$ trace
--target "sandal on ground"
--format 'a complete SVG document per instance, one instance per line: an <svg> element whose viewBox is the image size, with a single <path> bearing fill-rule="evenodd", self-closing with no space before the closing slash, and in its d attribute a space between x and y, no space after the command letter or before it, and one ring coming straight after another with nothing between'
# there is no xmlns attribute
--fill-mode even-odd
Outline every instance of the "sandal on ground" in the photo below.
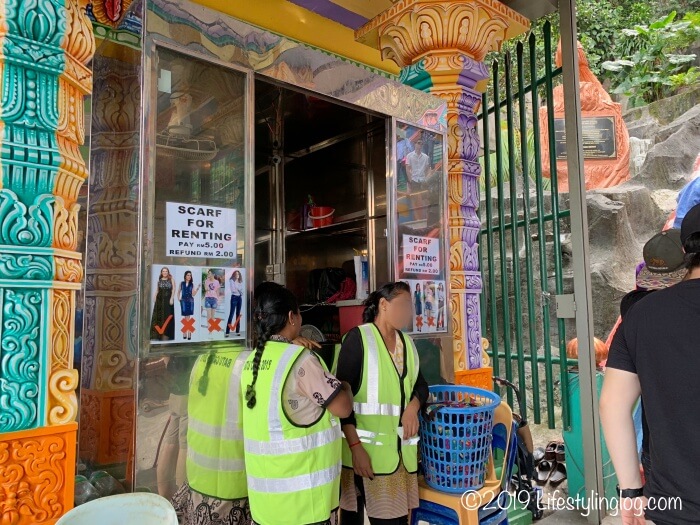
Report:
<svg viewBox="0 0 700 525"><path fill-rule="evenodd" d="M567 479L567 474L566 465L563 463L556 463L556 464L549 478L549 484L555 487L561 484L565 480Z"/></svg>
<svg viewBox="0 0 700 525"><path fill-rule="evenodd" d="M545 455L545 450L543 447L539 447L533 451L533 459L535 467L537 465L544 459Z"/></svg>
<svg viewBox="0 0 700 525"><path fill-rule="evenodd" d="M563 463L566 461L565 444L561 442L557 444L556 451L556 461L559 463Z"/></svg>
<svg viewBox="0 0 700 525"><path fill-rule="evenodd" d="M559 442L555 441L551 441L546 446L544 459L550 461L555 461L556 459L556 450L559 443Z"/></svg>
<svg viewBox="0 0 700 525"><path fill-rule="evenodd" d="M537 483L542 485L546 484L552 474L555 465L551 462L547 460L542 460L538 465L534 472L534 478Z"/></svg>

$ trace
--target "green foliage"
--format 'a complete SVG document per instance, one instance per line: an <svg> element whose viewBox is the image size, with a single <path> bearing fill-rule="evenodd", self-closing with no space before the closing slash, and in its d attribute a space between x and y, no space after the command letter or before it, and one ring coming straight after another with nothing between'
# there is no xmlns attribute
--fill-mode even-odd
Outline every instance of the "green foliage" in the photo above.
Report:
<svg viewBox="0 0 700 525"><path fill-rule="evenodd" d="M677 13L674 11L666 16L648 25L639 24L622 31L623 39L628 41L628 47L635 50L632 54L616 60L603 62L602 67L614 74L613 79L614 93L623 94L629 97L631 106L639 106L673 95L681 88L697 84L700 79L700 71L693 64L697 55L681 52L700 40L700 13L696 12L687 13L681 20L677 20Z"/></svg>
<svg viewBox="0 0 700 525"><path fill-rule="evenodd" d="M510 184L511 178L509 163L510 154L508 140L508 132L507 123L504 118L501 122L501 129L500 152L496 151L489 154L489 174L485 170L485 160L483 155L478 158L483 174L480 178L480 188L483 194L487 181L493 189L498 187L498 155L500 154L503 166L503 184ZM525 144L526 148L528 175L531 180L530 187L533 188L536 183L536 171L535 138L533 130L530 126L527 131ZM522 177L524 173L524 166L521 145L521 134L519 129L513 129L515 149L512 153L516 177ZM542 178L542 186L545 191L551 191L551 180L547 178Z"/></svg>

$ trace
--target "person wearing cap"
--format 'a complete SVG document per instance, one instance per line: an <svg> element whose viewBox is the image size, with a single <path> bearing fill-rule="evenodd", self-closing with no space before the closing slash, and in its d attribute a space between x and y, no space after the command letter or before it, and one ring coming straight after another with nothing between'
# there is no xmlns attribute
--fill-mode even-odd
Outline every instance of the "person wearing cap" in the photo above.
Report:
<svg viewBox="0 0 700 525"><path fill-rule="evenodd" d="M687 273L685 262L685 254L680 238L681 234L680 229L671 229L656 234L646 243L643 250L644 262L639 265L636 270L636 289L624 296L620 305L620 316L623 320L633 306L653 292L672 286L682 281ZM649 454L649 430L641 402L639 407L634 412L635 429L637 433L637 444L641 452L641 461L645 477L648 478L651 468L651 462ZM607 345L610 347L612 341Z"/></svg>
<svg viewBox="0 0 700 525"><path fill-rule="evenodd" d="M685 252L685 276L681 282L648 295L627 311L611 345L600 403L600 414L606 441L618 478L623 521L624 525L643 525L646 517L658 525L700 524L700 476L697 471L700 460L700 420L696 417L700 388L697 378L700 367L700 346L697 335L700 322L700 204L687 213L681 225L680 240ZM639 470L632 409L641 394L649 432L649 453L653 467L643 487ZM654 268L670 270L672 266L668 256L657 258ZM650 270L651 283L659 280ZM655 241L657 248L668 243L664 241Z"/></svg>

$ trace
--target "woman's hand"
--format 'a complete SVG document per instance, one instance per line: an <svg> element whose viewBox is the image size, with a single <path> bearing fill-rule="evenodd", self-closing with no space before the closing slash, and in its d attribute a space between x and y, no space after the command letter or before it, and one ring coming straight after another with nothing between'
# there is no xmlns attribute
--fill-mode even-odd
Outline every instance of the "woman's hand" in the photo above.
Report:
<svg viewBox="0 0 700 525"><path fill-rule="evenodd" d="M414 397L405 409L401 419L401 423L403 428L403 440L406 440L418 434L419 426L418 412L420 408L420 404L417 398Z"/></svg>
<svg viewBox="0 0 700 525"><path fill-rule="evenodd" d="M355 474L373 480L374 478L374 473L372 469L371 460L366 450L364 449L362 444L358 444L351 448L353 467Z"/></svg>
<svg viewBox="0 0 700 525"><path fill-rule="evenodd" d="M299 336L292 341L293 344L298 345L310 350L322 348L320 344L307 338Z"/></svg>

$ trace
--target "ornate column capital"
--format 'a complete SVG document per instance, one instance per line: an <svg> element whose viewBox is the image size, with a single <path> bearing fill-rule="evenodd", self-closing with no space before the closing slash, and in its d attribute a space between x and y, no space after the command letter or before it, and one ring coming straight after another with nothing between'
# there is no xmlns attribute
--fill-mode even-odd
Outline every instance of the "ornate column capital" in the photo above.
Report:
<svg viewBox="0 0 700 525"><path fill-rule="evenodd" d="M408 68L422 61L427 72L434 76L450 77L443 80L461 85L459 77L463 70L476 71L478 79L475 83L486 78L487 73L481 62L488 52L500 49L502 42L526 32L530 21L497 0L402 0L356 31L356 40L380 50L382 58L394 61L402 68Z"/></svg>
<svg viewBox="0 0 700 525"><path fill-rule="evenodd" d="M450 248L450 285L454 348L454 368L457 373L482 368L482 357L479 295L483 289L479 265L478 246L481 225L478 214L480 166L478 160L480 146L476 113L481 102L481 92L489 75L483 60L488 52L500 49L502 42L525 32L529 27L529 21L497 0L402 0L356 31L356 39L380 50L383 58L391 59L402 68L401 81L445 99L447 107L448 141L448 171L447 175Z"/></svg>

